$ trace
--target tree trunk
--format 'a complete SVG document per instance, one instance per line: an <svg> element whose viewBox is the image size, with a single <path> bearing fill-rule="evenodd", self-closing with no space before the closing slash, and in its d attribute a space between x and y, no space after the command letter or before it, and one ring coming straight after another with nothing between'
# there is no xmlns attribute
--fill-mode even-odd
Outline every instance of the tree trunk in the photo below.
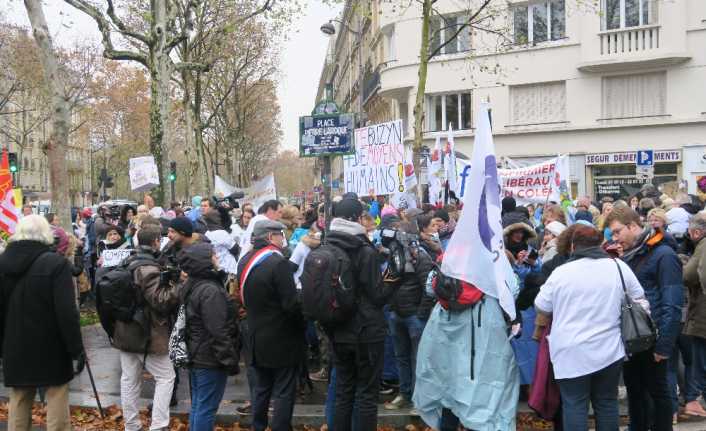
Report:
<svg viewBox="0 0 706 431"><path fill-rule="evenodd" d="M424 122L425 116L424 110L425 92L429 59L430 33L430 25L432 13L432 0L423 0L422 13L422 36L420 51L420 62L418 72L418 82L415 103L413 112L414 116L413 164L415 172L421 174L420 156L423 145ZM420 177L418 191L420 200L423 192L421 185L422 182Z"/></svg>
<svg viewBox="0 0 706 431"><path fill-rule="evenodd" d="M52 103L52 131L47 144L47 156L49 165L52 194L52 206L58 215L63 227L67 232L71 232L71 217L68 190L69 185L66 161L70 124L70 116L69 103L64 92L63 78L59 73L58 62L54 52L51 38L40 0L24 0L25 7L33 30L34 37L39 49L38 51L45 78L50 90Z"/></svg>
<svg viewBox="0 0 706 431"><path fill-rule="evenodd" d="M210 194L213 175L209 175L209 164L207 158L203 136L203 130L201 115L201 107L203 99L203 90L201 80L201 74L197 71L194 89L194 102L192 106L193 110L194 130L195 146L201 167L203 168L203 172L201 176L201 181L206 197Z"/></svg>

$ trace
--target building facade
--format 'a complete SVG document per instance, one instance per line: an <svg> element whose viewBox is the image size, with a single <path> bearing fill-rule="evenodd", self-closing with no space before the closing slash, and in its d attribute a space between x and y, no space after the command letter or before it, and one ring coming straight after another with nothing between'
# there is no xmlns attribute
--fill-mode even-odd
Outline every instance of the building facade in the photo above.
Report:
<svg viewBox="0 0 706 431"><path fill-rule="evenodd" d="M432 49L446 44L430 62L425 93L425 146L432 146L437 135L446 136L448 127L454 127L457 149L468 155L472 152L474 111L480 102L489 99L497 154L523 166L561 154L570 154L573 194L587 194L596 197L634 194L646 180L637 179L635 163L636 150L655 150L654 184L687 184L690 193L696 193L698 179L706 174L706 1L699 0L601 0L598 5L581 0L499 1L488 13L487 19L473 28L464 28L454 40L447 40L470 16L474 9L462 9L464 1L440 0L434 6L440 13L432 19ZM377 53L378 85L374 96L389 102L388 116L403 119L410 141L413 135L413 109L416 95L422 20L420 7L401 8L396 3L373 0L368 51ZM337 45L333 50L335 59L340 50ZM482 3L472 0L472 7Z"/></svg>

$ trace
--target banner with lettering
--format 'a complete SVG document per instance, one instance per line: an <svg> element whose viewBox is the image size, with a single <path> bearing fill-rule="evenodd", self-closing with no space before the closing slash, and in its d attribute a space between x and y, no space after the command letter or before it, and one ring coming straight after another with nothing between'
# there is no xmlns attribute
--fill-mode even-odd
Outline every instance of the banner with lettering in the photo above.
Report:
<svg viewBox="0 0 706 431"><path fill-rule="evenodd" d="M531 203L544 203L548 201L560 202L562 195L570 195L569 170L569 156L559 156L543 162L525 167L510 169L498 169L499 179L501 181L502 195L514 197L518 204L523 205ZM463 197L468 187L471 167L469 163L459 159L457 163L458 169L458 181L460 185L460 197Z"/></svg>
<svg viewBox="0 0 706 431"><path fill-rule="evenodd" d="M403 128L401 119L389 122L373 125L361 128L355 130L355 154L343 156L344 164L344 183L346 192L355 192L358 196L385 195L405 192L405 152L403 142Z"/></svg>

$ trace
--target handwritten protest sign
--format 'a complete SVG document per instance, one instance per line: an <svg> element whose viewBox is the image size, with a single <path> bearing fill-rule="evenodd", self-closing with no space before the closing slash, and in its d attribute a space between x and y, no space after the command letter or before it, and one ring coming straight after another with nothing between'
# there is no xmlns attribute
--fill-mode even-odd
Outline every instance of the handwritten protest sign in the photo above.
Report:
<svg viewBox="0 0 706 431"><path fill-rule="evenodd" d="M129 161L129 174L132 191L139 192L147 191L159 185L158 170L153 156L146 156L142 157L132 158Z"/></svg>
<svg viewBox="0 0 706 431"><path fill-rule="evenodd" d="M560 203L562 194L570 193L569 184L569 156L559 156L540 163L525 167L498 170L499 178L502 183L502 196L513 196L519 205L531 203L544 203L548 200ZM471 165L465 161L457 160L458 170L458 181L460 185L460 197L463 197L468 187L467 183L470 179Z"/></svg>
<svg viewBox="0 0 706 431"><path fill-rule="evenodd" d="M115 249L113 250L105 250L101 255L103 262L102 267L114 267L119 265L126 259L130 256L133 251L132 249Z"/></svg>
<svg viewBox="0 0 706 431"><path fill-rule="evenodd" d="M344 156L344 180L346 192L356 192L358 196L385 195L405 191L405 158L403 140L403 129L401 120L394 121L361 128L355 130L355 154Z"/></svg>

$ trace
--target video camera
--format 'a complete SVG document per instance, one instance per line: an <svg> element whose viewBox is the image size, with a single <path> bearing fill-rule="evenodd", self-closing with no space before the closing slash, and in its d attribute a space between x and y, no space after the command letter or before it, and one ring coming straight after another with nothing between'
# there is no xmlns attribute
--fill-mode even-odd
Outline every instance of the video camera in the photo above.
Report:
<svg viewBox="0 0 706 431"><path fill-rule="evenodd" d="M383 229L381 232L381 242L384 248L383 253L387 255L390 269L394 275L401 276L406 273L415 273L414 262L414 258L412 254L412 250L416 250L419 245L419 236L416 234L411 234L395 229Z"/></svg>
<svg viewBox="0 0 706 431"><path fill-rule="evenodd" d="M229 210L239 208L239 204L236 199L241 199L245 196L244 192L240 191L235 191L228 196L221 198L214 195L213 198L216 208L223 208Z"/></svg>
<svg viewBox="0 0 706 431"><path fill-rule="evenodd" d="M160 272L160 285L164 285L173 284L177 283L180 279L181 271L178 267L172 266L168 266Z"/></svg>

